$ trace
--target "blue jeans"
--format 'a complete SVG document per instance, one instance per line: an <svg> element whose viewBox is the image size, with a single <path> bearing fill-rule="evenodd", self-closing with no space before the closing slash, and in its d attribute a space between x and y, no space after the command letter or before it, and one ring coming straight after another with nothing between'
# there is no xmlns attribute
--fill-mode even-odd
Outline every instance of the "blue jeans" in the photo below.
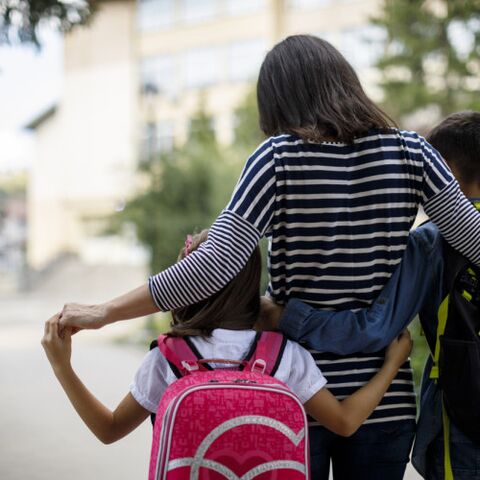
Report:
<svg viewBox="0 0 480 480"><path fill-rule="evenodd" d="M363 426L354 434L347 438L339 436L322 427L315 427L310 429L311 474L311 480L328 480L329 476L330 460L332 461L334 480L402 480L404 475L415 433L415 421L401 421L390 425L389 423L371 424Z"/></svg>
<svg viewBox="0 0 480 480"><path fill-rule="evenodd" d="M452 467L455 480L471 480L480 478L480 446L475 444L456 428L456 426L450 421L450 451ZM435 438L429 446L426 455L426 473L425 478L428 480L444 480L444 457L443 430Z"/></svg>

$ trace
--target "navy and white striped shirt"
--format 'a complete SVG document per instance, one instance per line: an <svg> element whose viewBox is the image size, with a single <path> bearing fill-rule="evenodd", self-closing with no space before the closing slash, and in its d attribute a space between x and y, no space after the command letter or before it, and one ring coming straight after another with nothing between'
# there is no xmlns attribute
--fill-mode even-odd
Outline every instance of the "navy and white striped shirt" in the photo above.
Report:
<svg viewBox="0 0 480 480"><path fill-rule="evenodd" d="M270 239L268 265L270 277L269 293L277 303L283 304L294 297L323 309L357 309L370 305L401 261L410 229L421 204L450 244L480 266L480 215L461 192L456 181L438 153L417 133L393 129L385 134L375 131L354 141L352 145L328 142L318 144L308 143L293 135L283 135L265 140L248 160L229 204L211 228L207 241L181 262L150 278L150 290L157 305L162 311L198 302L224 287L243 267L262 235ZM382 356L327 357L315 355L320 367L329 381L329 388L340 398L351 393L373 376L381 364ZM413 386L410 369L401 370L381 404L367 422L414 418Z"/></svg>

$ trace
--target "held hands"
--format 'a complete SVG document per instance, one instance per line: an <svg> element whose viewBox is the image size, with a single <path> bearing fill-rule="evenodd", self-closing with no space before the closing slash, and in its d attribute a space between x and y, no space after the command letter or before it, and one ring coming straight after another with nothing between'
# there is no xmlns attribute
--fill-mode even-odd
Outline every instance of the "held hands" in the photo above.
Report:
<svg viewBox="0 0 480 480"><path fill-rule="evenodd" d="M59 324L60 314L56 314L45 322L45 326L44 335L41 341L41 343L46 353L48 359L54 371L56 371L70 366L71 354L71 342L72 328L64 328L61 333Z"/></svg>
<svg viewBox="0 0 480 480"><path fill-rule="evenodd" d="M404 330L387 348L385 355L385 363L390 363L398 368L407 360L411 352L413 344L409 330Z"/></svg>
<svg viewBox="0 0 480 480"><path fill-rule="evenodd" d="M80 329L97 329L102 327L107 324L107 309L104 304L94 305L86 305L74 303L67 303L63 308L59 320L61 328L68 327L76 327L76 332Z"/></svg>

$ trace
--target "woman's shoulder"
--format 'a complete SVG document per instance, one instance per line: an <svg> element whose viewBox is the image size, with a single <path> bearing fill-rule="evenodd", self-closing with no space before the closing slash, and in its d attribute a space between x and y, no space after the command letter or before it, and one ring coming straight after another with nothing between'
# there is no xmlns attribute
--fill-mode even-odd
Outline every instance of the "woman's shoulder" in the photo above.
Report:
<svg viewBox="0 0 480 480"><path fill-rule="evenodd" d="M268 151L273 152L279 148L287 146L296 146L305 144L304 140L297 136L292 134L280 134L275 136L271 136L267 138L257 146L253 155L254 156L260 153L265 153Z"/></svg>
<svg viewBox="0 0 480 480"><path fill-rule="evenodd" d="M352 143L347 143L330 138L320 142L309 141L301 138L297 135L288 133L278 135L267 138L264 142L259 145L258 149L271 148L273 149L281 147L298 147L302 149L309 148L327 147L330 148L338 147L342 148L347 147L352 147ZM423 139L420 135L413 131L403 130L393 127L386 129L380 129L376 128L370 129L355 137L353 144L359 145L379 139L397 139L401 138L410 139Z"/></svg>
<svg viewBox="0 0 480 480"><path fill-rule="evenodd" d="M397 136L401 138L408 143L418 145L428 145L428 143L426 139L422 135L415 131L411 130L407 130L395 129L396 131Z"/></svg>

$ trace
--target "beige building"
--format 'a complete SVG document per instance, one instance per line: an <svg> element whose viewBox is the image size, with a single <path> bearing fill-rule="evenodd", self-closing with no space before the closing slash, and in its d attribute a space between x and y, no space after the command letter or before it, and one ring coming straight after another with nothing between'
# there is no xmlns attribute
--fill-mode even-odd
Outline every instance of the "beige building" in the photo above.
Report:
<svg viewBox="0 0 480 480"><path fill-rule="evenodd" d="M173 141L183 141L188 130L189 119L198 106L200 90L204 96L207 110L214 118L219 141L229 143L232 139L234 121L233 110L257 76L260 65L268 49L280 39L290 34L307 32L322 36L337 46L359 71L363 81L373 89L375 82L371 66L379 50L379 32L376 28L369 26L369 17L375 13L379 1L371 0L140 0L137 12L139 76L141 90L147 93L141 96L141 116L145 126L140 133L149 149L153 144L159 149L170 147ZM153 133L156 137L153 142L147 140ZM152 130L152 118L157 122Z"/></svg>
<svg viewBox="0 0 480 480"><path fill-rule="evenodd" d="M98 219L117 210L131 190L136 162L137 84L135 45L135 3L118 1L105 4L88 28L78 28L64 39L64 69L63 90L59 103L27 126L35 130L35 157L32 163L28 192L28 230L27 253L29 265L36 269L42 269L64 252L80 253L86 260L113 260L121 254L122 246L97 237L104 225Z"/></svg>
<svg viewBox="0 0 480 480"><path fill-rule="evenodd" d="M376 28L369 26L369 18L377 12L380 0L138 0L104 1L89 26L78 28L66 36L64 51L64 90L58 104L28 125L36 131L37 154L33 163L28 202L29 233L28 238L28 261L33 268L43 268L63 252L74 252L91 262L114 261L141 261L144 257L139 250L134 250L131 237L121 240L101 236L102 224L101 217L120 209L134 186L136 164L143 155L167 149L185 140L189 126L189 120L203 98L206 109L213 117L218 140L228 144L232 139L235 121L234 110L254 81L265 53L278 40L289 34L309 32L324 37L338 47L353 64L370 93L375 96L375 72L371 67L379 52L381 36Z"/></svg>

